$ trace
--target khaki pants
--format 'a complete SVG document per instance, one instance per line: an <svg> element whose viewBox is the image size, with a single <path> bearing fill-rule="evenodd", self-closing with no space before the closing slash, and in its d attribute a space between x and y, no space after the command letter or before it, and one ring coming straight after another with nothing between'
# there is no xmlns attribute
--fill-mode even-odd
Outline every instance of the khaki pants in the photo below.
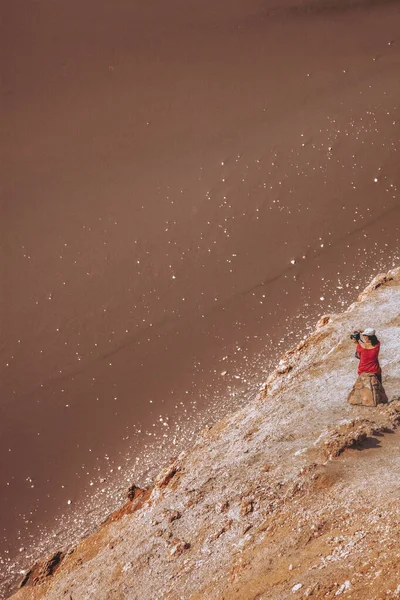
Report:
<svg viewBox="0 0 400 600"><path fill-rule="evenodd" d="M358 377L347 399L349 403L354 405L375 406L379 404L384 404L388 402L388 398L387 397L379 376L373 373L361 373Z"/></svg>

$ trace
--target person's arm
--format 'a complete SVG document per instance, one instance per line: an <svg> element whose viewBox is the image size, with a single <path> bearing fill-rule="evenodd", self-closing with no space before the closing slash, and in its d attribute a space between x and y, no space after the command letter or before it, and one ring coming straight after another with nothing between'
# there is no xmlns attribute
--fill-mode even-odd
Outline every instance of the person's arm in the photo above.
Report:
<svg viewBox="0 0 400 600"><path fill-rule="evenodd" d="M358 359L360 359L361 355L361 350L362 352L363 347L360 343L356 341L356 348L355 357Z"/></svg>

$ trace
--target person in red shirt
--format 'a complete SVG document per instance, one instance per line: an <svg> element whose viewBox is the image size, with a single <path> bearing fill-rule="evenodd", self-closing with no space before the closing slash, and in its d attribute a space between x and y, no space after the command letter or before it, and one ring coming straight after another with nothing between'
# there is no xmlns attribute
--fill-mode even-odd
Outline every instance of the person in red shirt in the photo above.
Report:
<svg viewBox="0 0 400 600"><path fill-rule="evenodd" d="M359 340L352 338L357 345L356 350L356 355L359 359L358 374L365 373L374 373L377 377L381 384L382 382L382 373L378 358L380 347L380 343L376 335L375 330L371 328L366 328L361 334Z"/></svg>

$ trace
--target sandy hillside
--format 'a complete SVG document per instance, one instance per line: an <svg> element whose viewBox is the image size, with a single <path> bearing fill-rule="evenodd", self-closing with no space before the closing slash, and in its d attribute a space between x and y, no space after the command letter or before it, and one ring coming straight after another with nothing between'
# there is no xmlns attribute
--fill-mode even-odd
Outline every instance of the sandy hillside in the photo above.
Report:
<svg viewBox="0 0 400 600"><path fill-rule="evenodd" d="M2 45L2 161L0 293L0 571L11 578L40 554L53 551L54 544L71 544L68 532L86 532L116 508L121 482L131 479L148 486L165 458L189 446L206 423L212 423L242 407L251 381L262 382L281 354L309 332L320 314L344 310L373 276L400 263L400 119L400 2L372 0L94 0L20 0L6 3L0 34Z"/></svg>
<svg viewBox="0 0 400 600"><path fill-rule="evenodd" d="M95 533L76 546L37 565L25 579L25 584L13 598L17 600L89 600L219 599L270 600L292 598L334 598L341 596L355 600L374 600L400 597L400 504L400 435L397 429L400 419L400 363L399 359L400 267L376 278L345 312L322 318L309 338L285 354L257 397L244 408L203 431L192 448L170 461L147 491L132 488L127 504ZM381 361L389 404L376 409L350 406L345 400L355 378L356 364L348 334L354 328L374 325L382 342Z"/></svg>

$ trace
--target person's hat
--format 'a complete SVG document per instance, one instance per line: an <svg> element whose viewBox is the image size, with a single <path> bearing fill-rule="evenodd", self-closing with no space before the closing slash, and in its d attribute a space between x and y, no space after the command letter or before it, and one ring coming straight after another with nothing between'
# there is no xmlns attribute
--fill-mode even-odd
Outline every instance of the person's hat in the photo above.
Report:
<svg viewBox="0 0 400 600"><path fill-rule="evenodd" d="M370 328L366 328L362 333L362 335L370 336L374 336L375 334L375 329Z"/></svg>

